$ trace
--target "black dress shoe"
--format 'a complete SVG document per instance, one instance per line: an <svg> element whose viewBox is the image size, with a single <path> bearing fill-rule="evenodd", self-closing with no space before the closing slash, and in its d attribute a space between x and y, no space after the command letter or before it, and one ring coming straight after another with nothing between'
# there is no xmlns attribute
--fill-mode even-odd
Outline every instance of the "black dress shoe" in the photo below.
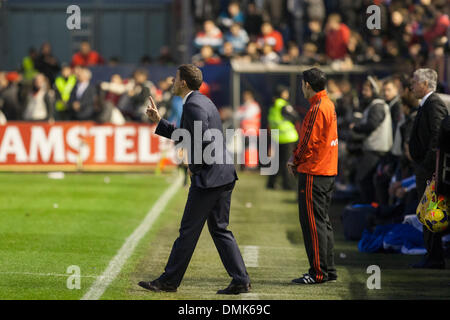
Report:
<svg viewBox="0 0 450 320"><path fill-rule="evenodd" d="M251 288L251 284L250 283L246 284L235 284L231 283L228 287L222 290L217 291L217 294L230 295L237 295L242 293L246 293L250 292Z"/></svg>
<svg viewBox="0 0 450 320"><path fill-rule="evenodd" d="M411 268L420 269L445 269L445 263L444 261L440 262L434 262L424 259L423 260L415 264L410 265Z"/></svg>
<svg viewBox="0 0 450 320"><path fill-rule="evenodd" d="M177 292L177 288L173 286L168 285L158 280L153 280L155 281L148 282L142 281L138 283L139 287L140 285L141 287L154 292L162 292L160 291L169 292Z"/></svg>

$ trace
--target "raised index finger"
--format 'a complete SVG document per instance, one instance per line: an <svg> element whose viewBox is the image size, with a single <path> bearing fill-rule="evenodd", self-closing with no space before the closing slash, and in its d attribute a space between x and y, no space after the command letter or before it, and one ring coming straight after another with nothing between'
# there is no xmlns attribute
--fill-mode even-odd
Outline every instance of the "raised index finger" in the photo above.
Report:
<svg viewBox="0 0 450 320"><path fill-rule="evenodd" d="M152 109L156 109L156 105L152 97L150 96L152 95L149 96L150 106Z"/></svg>

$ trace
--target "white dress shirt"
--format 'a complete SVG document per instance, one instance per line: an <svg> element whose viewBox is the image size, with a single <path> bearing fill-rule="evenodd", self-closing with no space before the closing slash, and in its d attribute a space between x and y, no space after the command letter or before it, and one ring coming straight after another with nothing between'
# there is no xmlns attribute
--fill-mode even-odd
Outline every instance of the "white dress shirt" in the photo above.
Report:
<svg viewBox="0 0 450 320"><path fill-rule="evenodd" d="M420 107L422 107L425 103L427 99L428 99L430 95L434 93L434 91L429 92L425 97L423 97L420 103Z"/></svg>
<svg viewBox="0 0 450 320"><path fill-rule="evenodd" d="M186 102L188 98L194 91L190 91L183 99L183 105L187 103Z"/></svg>

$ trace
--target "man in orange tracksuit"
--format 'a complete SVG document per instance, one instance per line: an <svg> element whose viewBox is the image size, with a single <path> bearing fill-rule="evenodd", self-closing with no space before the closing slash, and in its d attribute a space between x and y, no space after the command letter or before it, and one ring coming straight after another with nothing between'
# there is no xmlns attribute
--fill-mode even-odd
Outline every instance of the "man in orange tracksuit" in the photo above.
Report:
<svg viewBox="0 0 450 320"><path fill-rule="evenodd" d="M325 73L316 68L303 72L302 89L305 97L310 100L311 106L304 120L300 134L299 144L288 164L290 171L298 174L298 194L300 223L302 228L305 246L310 266L308 273L292 281L297 284L315 284L338 280L334 261L334 239L332 226L328 214L337 173L338 161L338 145L337 118L334 104L329 98L325 89L327 80Z"/></svg>

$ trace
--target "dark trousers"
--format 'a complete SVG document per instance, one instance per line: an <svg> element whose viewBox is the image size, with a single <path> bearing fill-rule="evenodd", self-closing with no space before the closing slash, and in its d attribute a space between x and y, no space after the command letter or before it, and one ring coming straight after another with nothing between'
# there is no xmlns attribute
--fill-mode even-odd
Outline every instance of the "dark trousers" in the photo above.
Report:
<svg viewBox="0 0 450 320"><path fill-rule="evenodd" d="M337 273L334 262L334 237L333 230L328 213L330 207L332 194L334 190L335 182L335 177L315 176L304 174L299 174L298 185L299 216L304 240L305 247L310 266L309 273L317 282L323 282L328 280L337 278Z"/></svg>
<svg viewBox="0 0 450 320"><path fill-rule="evenodd" d="M381 159L383 155L379 153L370 151L364 151L363 156L359 160L357 169L356 178L360 195L360 203L371 203L376 200L375 196L376 190L375 192L374 174L375 176L377 166Z"/></svg>
<svg viewBox="0 0 450 320"><path fill-rule="evenodd" d="M296 146L296 143L291 143L287 144L279 144L279 154L275 155L279 160L279 171L274 175L269 176L268 180L267 187L271 189L275 188L276 178L281 175L282 181L282 185L283 189L288 190L295 190L295 181L290 174L287 168L287 164Z"/></svg>
<svg viewBox="0 0 450 320"><path fill-rule="evenodd" d="M430 231L423 225L423 232L425 247L427 250L426 260L432 263L441 263L444 259L444 254L442 246L442 235L438 233L434 233ZM432 179L433 172L428 172L422 168L418 166L415 167L416 181L416 187L418 195L420 201L425 191L427 185L427 181Z"/></svg>
<svg viewBox="0 0 450 320"><path fill-rule="evenodd" d="M247 284L250 280L241 254L232 232L227 230L229 222L229 214L232 192L236 183L234 183L215 188L204 189L193 186L190 187L189 193L179 232L179 236L173 245L169 259L164 272L159 279L171 285L179 286L185 273L205 223L207 221L209 231L212 237L221 259L224 266L234 283L241 284L239 283Z"/></svg>

